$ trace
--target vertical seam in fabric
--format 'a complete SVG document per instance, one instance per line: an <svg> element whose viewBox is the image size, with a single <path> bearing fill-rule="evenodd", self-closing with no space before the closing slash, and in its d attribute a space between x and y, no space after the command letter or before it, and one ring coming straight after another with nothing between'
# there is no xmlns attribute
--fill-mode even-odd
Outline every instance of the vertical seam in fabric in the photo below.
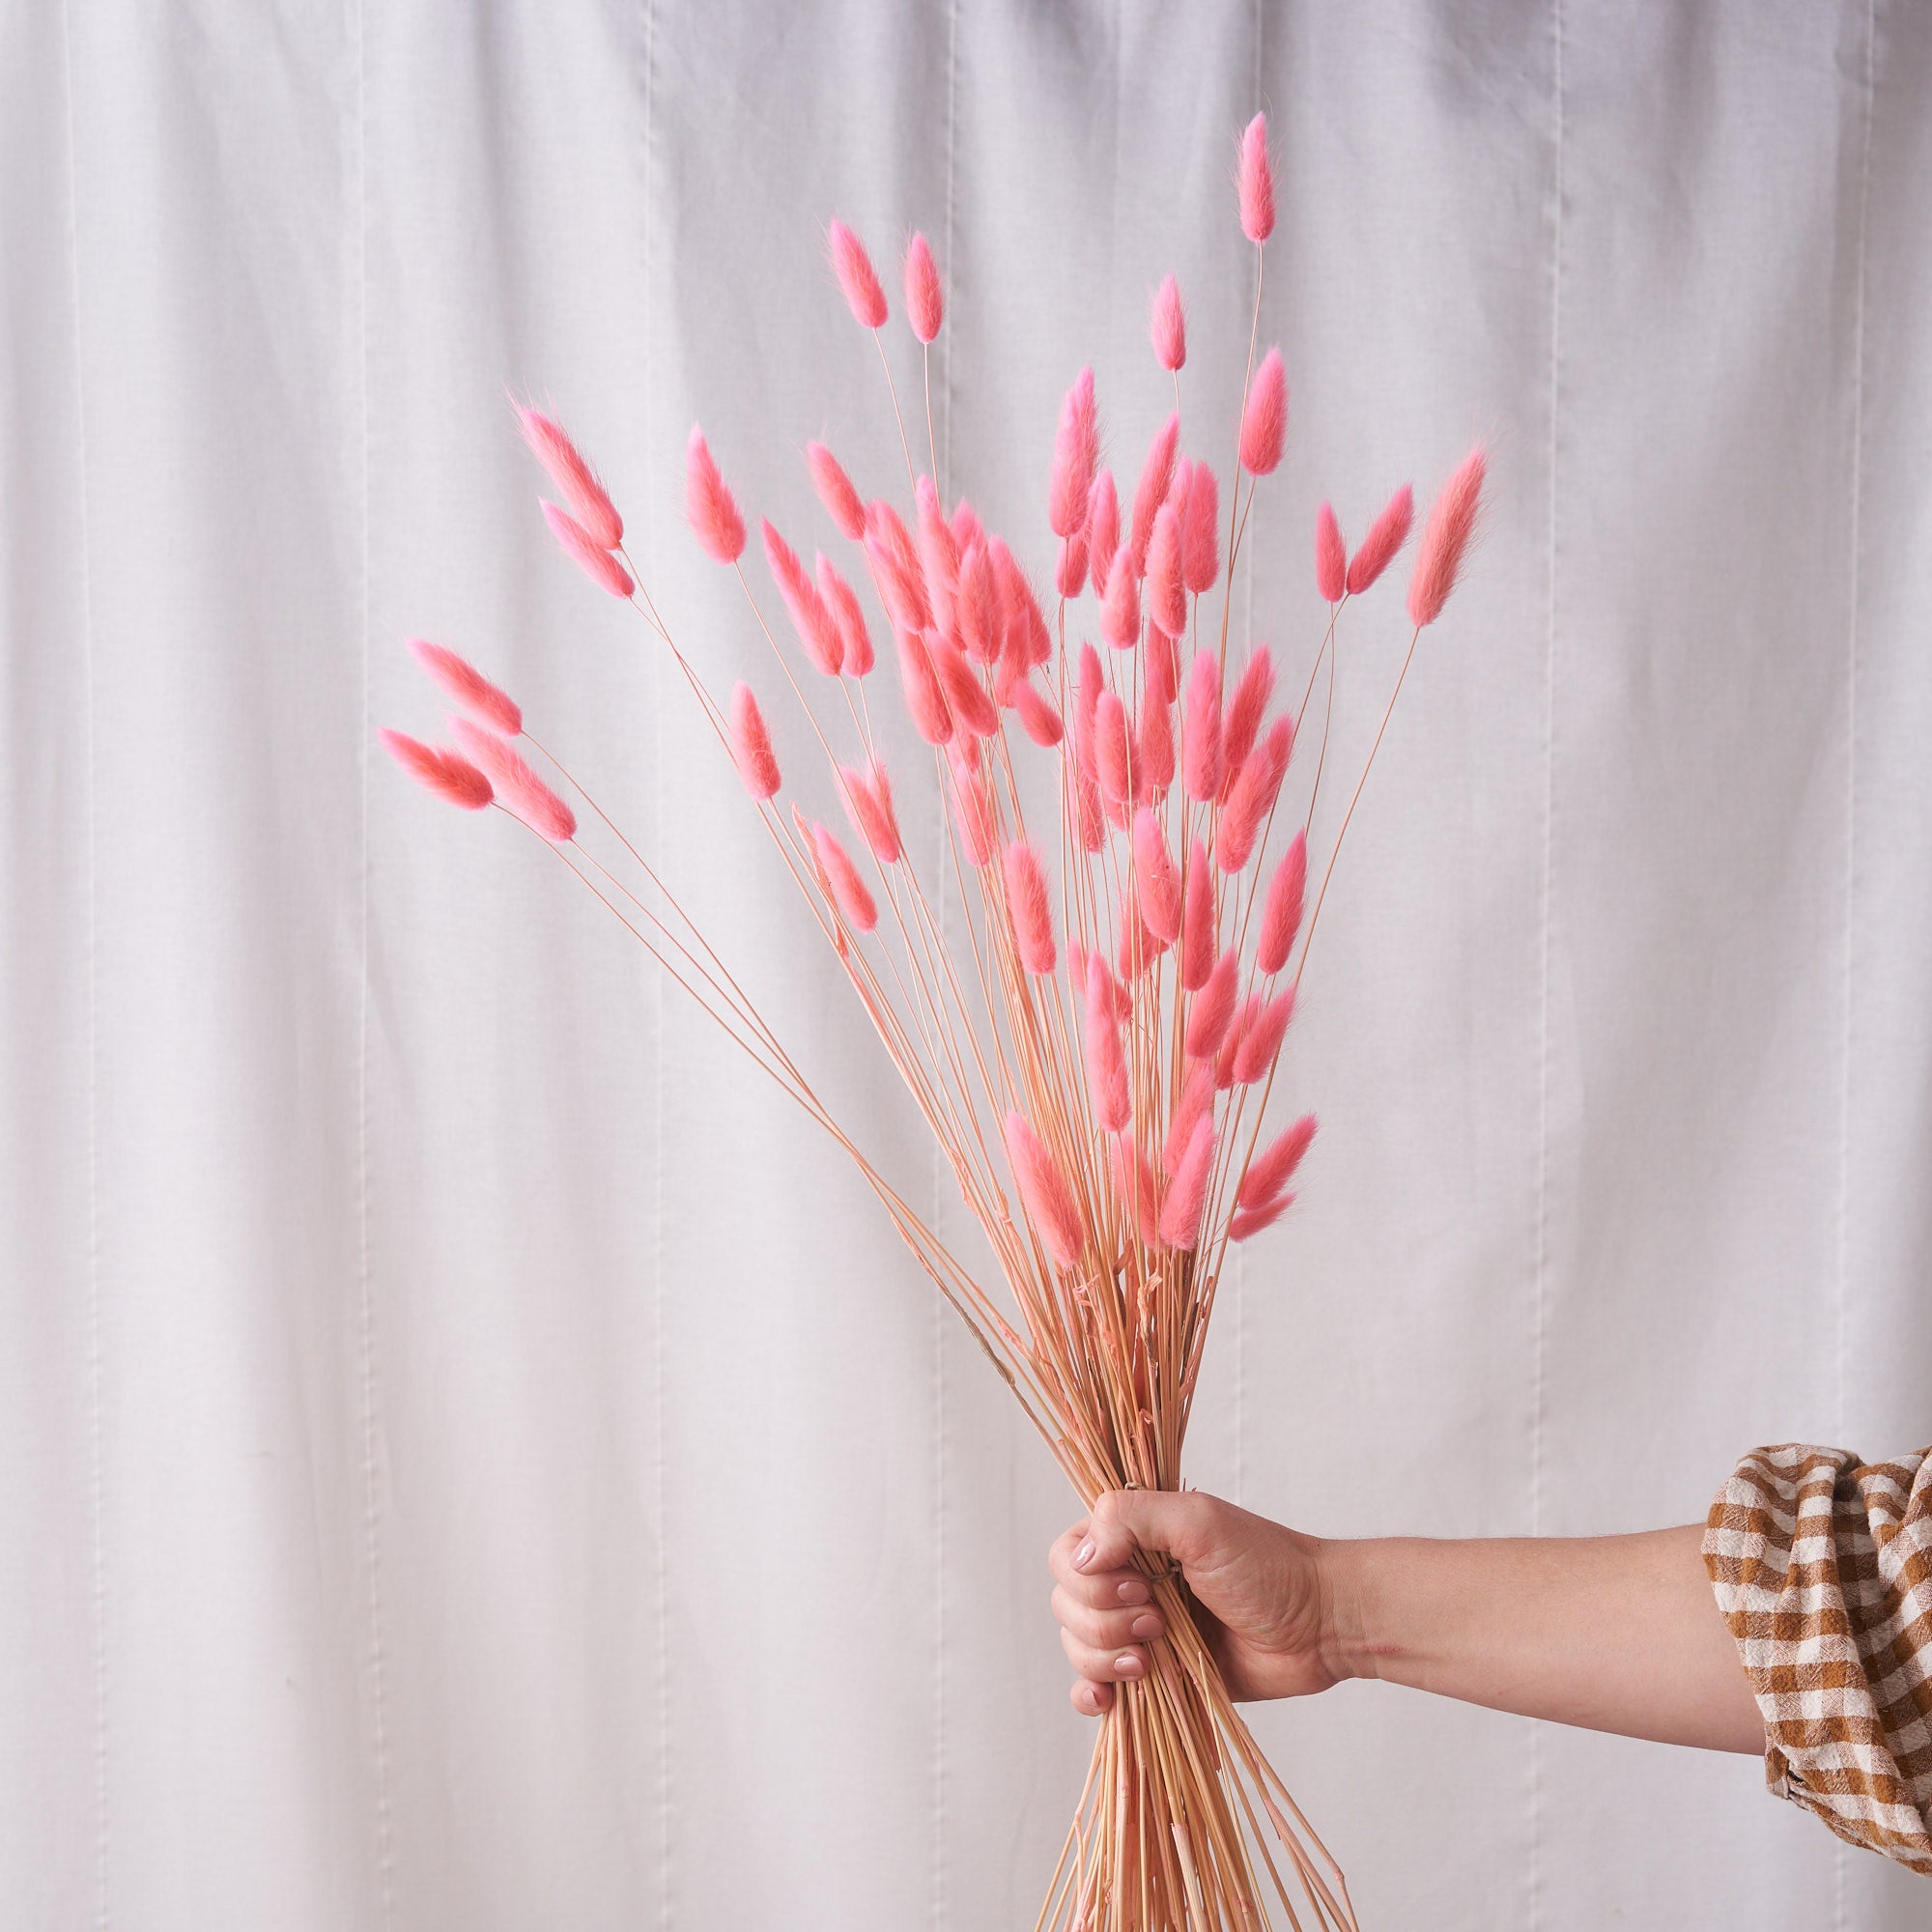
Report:
<svg viewBox="0 0 1932 1932"><path fill-rule="evenodd" d="M947 1906L946 1810L947 1690L947 1463L946 1302L935 1296L932 1308L934 1358L934 1481L936 1496L934 1547L934 1695L932 1788L932 1866L931 1916L935 1928L945 1924ZM954 273L956 156L957 0L950 0L948 14L944 233L943 249L948 273ZM943 351L941 398L945 436L940 476L934 479L942 504L952 500L953 359L952 346L957 321L947 334ZM943 1184L938 1161L934 1160L936 1207ZM943 890L945 867L936 868ZM940 805L942 839L944 828L942 792Z"/></svg>
<svg viewBox="0 0 1932 1932"><path fill-rule="evenodd" d="M664 1209L664 1101L665 998L662 976L653 974L653 1119L655 1184L652 1220L654 1482L657 1551L655 1586L656 1643L653 1669L658 1705L659 1923L668 1932L673 1920L672 1847L673 1774L669 1634L667 1376ZM642 165L644 305L641 321L643 445L648 457L655 449L651 373L654 362L651 326L655 286L655 39L657 15L656 0L644 0L643 42ZM663 825L663 653L651 652L653 741L653 823ZM646 565L655 574L655 496L647 491L644 497Z"/></svg>
<svg viewBox="0 0 1932 1932"><path fill-rule="evenodd" d="M355 10L357 341L357 385L360 416L359 516L361 708L358 723L358 777L360 799L359 933L357 1051L358 1310L365 1546L368 1578L377 1868L382 1924L394 1923L394 1874L385 1695L384 1626L381 1581L381 1536L377 1447L377 1383L375 1363L370 1199L369 1037L371 946L370 877L371 850L370 791L371 679L371 500L368 325L367 61L365 11L359 0Z"/></svg>
<svg viewBox="0 0 1932 1932"><path fill-rule="evenodd" d="M96 1927L103 1932L109 1923L107 1563L105 1542L104 1366L102 1345L99 1163L98 847L95 661L78 218L77 148L73 86L71 5L62 6L63 73L70 197L68 225L73 350L81 629L85 721L87 916L85 949L87 1037L87 1208L86 1239L89 1475L92 1522L93 1715Z"/></svg>
<svg viewBox="0 0 1932 1932"><path fill-rule="evenodd" d="M1564 25L1562 0L1551 0L1551 33L1553 134L1549 288L1548 469L1542 907L1540 924L1538 1057L1538 1143L1533 1265L1531 1285L1530 1534L1542 1534L1542 1493L1547 1406L1546 1308L1549 1266L1550 1079L1550 972L1553 890L1554 727L1556 680L1558 482L1565 120L1563 68ZM1528 1851L1526 1876L1526 1917L1531 1932L1542 1923L1542 1798L1541 1727L1531 1719L1528 1747Z"/></svg>
<svg viewBox="0 0 1932 1932"><path fill-rule="evenodd" d="M1864 104L1854 292L1846 687L1846 772L1839 1169L1836 1268L1835 1403L1838 1441L1848 1440L1847 1372L1851 1188L1851 1120L1855 951L1860 624L1868 209L1876 99L1876 0L1867 0L1865 14ZM1834 1922L1838 1932L1846 1932L1848 1921L1846 1847L1841 1839L1834 1844Z"/></svg>

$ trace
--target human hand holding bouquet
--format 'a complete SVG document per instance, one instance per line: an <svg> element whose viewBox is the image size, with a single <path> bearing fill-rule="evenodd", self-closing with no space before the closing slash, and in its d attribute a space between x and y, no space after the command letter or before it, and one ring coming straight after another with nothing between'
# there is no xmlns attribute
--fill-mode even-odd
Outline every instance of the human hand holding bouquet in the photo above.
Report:
<svg viewBox="0 0 1932 1932"><path fill-rule="evenodd" d="M1267 644L1230 663L1230 585L1258 491L1284 452L1289 394L1278 350L1257 358L1264 249L1274 219L1264 123L1257 116L1239 145L1240 220L1256 250L1255 316L1224 518L1216 470L1181 448L1185 317L1171 277L1154 299L1152 343L1177 397L1126 504L1105 468L1093 371L1078 376L1062 408L1047 493L1054 595L1044 604L1026 566L1037 533L1008 543L941 494L929 406L921 475L885 347L886 295L858 238L831 224L832 266L855 318L874 335L904 456L906 497L865 499L829 448L808 447L811 482L851 560L804 559L768 520L759 542L792 638L781 643L743 570L747 524L699 430L687 449L687 508L698 543L737 578L819 754L847 837L790 798L764 706L745 682L721 697L638 575L607 490L556 424L526 409L524 433L564 501L543 506L556 540L598 585L634 606L674 661L942 1150L997 1264L999 1288L974 1274L829 1115L792 1059L647 861L527 730L516 703L452 653L417 642L417 657L459 707L451 749L384 734L406 767L454 804L501 807L538 835L737 1044L844 1147L931 1279L963 1319L1088 1506L1112 1491L1174 1492L1225 1250L1281 1218L1316 1122L1268 1118L1280 1055L1358 781L1315 882L1309 858L1333 701L1336 620L1387 569L1409 534L1410 493L1399 490L1351 557L1326 504L1317 521L1316 578L1329 615L1295 711L1273 711L1277 667ZM1293 1925L1354 1926L1344 1882L1249 1736L1209 1636L1171 1563L1134 1559L1159 1634L1112 1704L1040 1921L1086 1932L1260 1926L1275 1897ZM950 812L943 853L909 845L867 694L879 653L855 582L868 582L888 622L892 667ZM1445 487L1426 526L1409 590L1409 660L1453 586L1474 524L1485 463L1478 448ZM923 355L943 326L944 295L929 248L916 236L904 262L908 313ZM1303 718L1325 668L1321 726L1306 797L1291 804L1287 782ZM931 864L951 870L966 914L942 922ZM1026 766L1044 758L1053 779L1050 824Z"/></svg>

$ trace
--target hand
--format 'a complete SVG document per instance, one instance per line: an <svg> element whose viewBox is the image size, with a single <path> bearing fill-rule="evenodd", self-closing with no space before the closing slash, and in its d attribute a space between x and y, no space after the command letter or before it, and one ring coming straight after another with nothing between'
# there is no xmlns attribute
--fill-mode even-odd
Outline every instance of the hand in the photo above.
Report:
<svg viewBox="0 0 1932 1932"><path fill-rule="evenodd" d="M1200 1627L1236 1700L1305 1694L1330 1687L1340 1674L1321 1656L1328 1617L1318 1542L1200 1492L1110 1492L1051 1546L1048 1564L1057 1581L1051 1602L1066 1654L1079 1675L1068 1695L1078 1711L1096 1717L1112 1706L1115 1683L1141 1677L1147 1669L1146 1642L1165 1634L1147 1577L1130 1565L1135 1550L1165 1552L1177 1560L1197 1603Z"/></svg>

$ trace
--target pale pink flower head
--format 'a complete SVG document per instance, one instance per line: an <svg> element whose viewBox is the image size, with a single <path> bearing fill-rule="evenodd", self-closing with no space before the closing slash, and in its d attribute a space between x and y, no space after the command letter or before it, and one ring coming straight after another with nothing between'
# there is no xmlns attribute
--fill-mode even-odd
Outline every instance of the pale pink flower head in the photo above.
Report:
<svg viewBox="0 0 1932 1932"><path fill-rule="evenodd" d="M1079 596L1085 584L1088 567L1088 550L1084 534L1077 534L1063 540L1056 570L1055 586L1062 599L1071 599Z"/></svg>
<svg viewBox="0 0 1932 1932"><path fill-rule="evenodd" d="M1098 952L1085 958L1085 1035L1090 1091L1098 1123L1109 1132L1117 1132L1128 1125L1131 1110L1129 1080L1122 1046L1113 978Z"/></svg>
<svg viewBox="0 0 1932 1932"><path fill-rule="evenodd" d="M1171 1117L1168 1135L1162 1151L1162 1165L1170 1175L1181 1164L1200 1122L1211 1114L1215 1094L1214 1070L1211 1062L1196 1062L1190 1067L1179 1098Z"/></svg>
<svg viewBox="0 0 1932 1932"><path fill-rule="evenodd" d="M423 785L446 801L465 810L479 810L493 802L494 793L490 781L476 765L453 752L424 744L398 731L384 727L379 730L379 739L398 763Z"/></svg>
<svg viewBox="0 0 1932 1932"><path fill-rule="evenodd" d="M1151 336L1155 354L1162 367L1177 373L1184 364L1186 355L1185 324L1183 305L1176 277L1170 272L1160 284L1153 299L1151 321Z"/></svg>
<svg viewBox="0 0 1932 1932"><path fill-rule="evenodd" d="M1318 590L1322 600L1332 605L1340 601L1347 588L1347 551L1332 506L1324 500L1318 511L1315 550L1315 557Z"/></svg>
<svg viewBox="0 0 1932 1932"><path fill-rule="evenodd" d="M1257 950L1257 966L1262 973L1271 976L1283 971L1300 926L1307 877L1307 841L1305 829L1298 829L1273 875L1266 893Z"/></svg>
<svg viewBox="0 0 1932 1932"><path fill-rule="evenodd" d="M1415 568L1408 594L1408 613L1418 629L1435 621L1454 587L1477 521L1486 469L1486 450L1478 443L1445 484L1432 507L1419 545Z"/></svg>
<svg viewBox="0 0 1932 1932"><path fill-rule="evenodd" d="M1182 779L1188 796L1201 804L1216 800L1223 785L1223 756L1220 697L1221 672L1214 652L1205 651L1196 654L1190 667L1183 716L1182 736Z"/></svg>
<svg viewBox="0 0 1932 1932"><path fill-rule="evenodd" d="M1146 572L1148 552L1157 513L1170 496L1177 457L1179 421L1179 412L1173 412L1151 441L1134 499L1130 536L1136 576Z"/></svg>
<svg viewBox="0 0 1932 1932"><path fill-rule="evenodd" d="M544 516L560 548L601 587L620 599L630 599L635 587L633 582L623 565L611 553L599 546L569 512L546 499L540 499Z"/></svg>
<svg viewBox="0 0 1932 1932"><path fill-rule="evenodd" d="M849 477L836 457L824 443L813 441L806 445L806 454L814 488L835 525L846 538L857 541L863 537L866 526L865 506Z"/></svg>
<svg viewBox="0 0 1932 1932"><path fill-rule="evenodd" d="M1099 439L1093 369L1083 368L1065 397L1058 426L1049 487L1048 521L1054 534L1064 539L1076 533L1085 522L1093 481L1098 465Z"/></svg>
<svg viewBox="0 0 1932 1932"><path fill-rule="evenodd" d="M1103 798L1118 808L1125 805L1132 795L1132 756L1131 738L1126 712L1120 696L1108 690L1099 696L1094 712L1094 770Z"/></svg>
<svg viewBox="0 0 1932 1932"><path fill-rule="evenodd" d="M895 625L895 638L908 710L917 730L927 743L937 746L946 744L953 735L953 724L932 658L923 635Z"/></svg>
<svg viewBox="0 0 1932 1932"><path fill-rule="evenodd" d="M951 522L954 536L962 552L974 541L986 542L986 535L980 518L968 500L962 497L955 506Z"/></svg>
<svg viewBox="0 0 1932 1932"><path fill-rule="evenodd" d="M1148 659L1149 674L1145 682L1137 727L1139 753L1138 790L1143 799L1156 797L1170 785L1175 774L1175 751L1171 701L1153 668L1162 661L1159 652L1151 652ZM1157 632L1152 635L1157 642L1172 642Z"/></svg>
<svg viewBox="0 0 1932 1932"><path fill-rule="evenodd" d="M1115 650L1132 649L1138 641L1141 628L1140 587L1129 547L1123 544L1116 551L1103 595L1100 615L1100 627L1103 639Z"/></svg>
<svg viewBox="0 0 1932 1932"><path fill-rule="evenodd" d="M761 533L768 565L807 654L819 671L830 676L838 676L843 664L843 640L834 615L794 553L768 520L761 522Z"/></svg>
<svg viewBox="0 0 1932 1932"><path fill-rule="evenodd" d="M1247 864L1262 838L1272 813L1293 751L1294 726L1287 715L1278 718L1245 763L1225 804L1216 836L1216 861L1224 871L1238 871Z"/></svg>
<svg viewBox="0 0 1932 1932"><path fill-rule="evenodd" d="M1220 789L1224 798L1230 793L1256 739L1274 687L1275 675L1270 648L1265 643L1256 646L1227 705L1223 732L1223 777Z"/></svg>
<svg viewBox="0 0 1932 1932"><path fill-rule="evenodd" d="M936 630L926 635L926 647L954 722L977 738L992 737L999 729L997 707L965 655Z"/></svg>
<svg viewBox="0 0 1932 1932"><path fill-rule="evenodd" d="M952 633L956 625L954 604L962 552L939 502L936 489L928 475L920 475L915 488L917 514L917 546L937 628Z"/></svg>
<svg viewBox="0 0 1932 1932"><path fill-rule="evenodd" d="M882 866L897 864L903 847L895 810L889 778L885 768L874 759L867 773L846 765L838 768L841 793L853 825Z"/></svg>
<svg viewBox="0 0 1932 1932"><path fill-rule="evenodd" d="M1111 470L1101 470L1095 475L1090 494L1086 529L1089 568L1096 589L1104 590L1119 543L1119 510L1117 489Z"/></svg>
<svg viewBox="0 0 1932 1932"><path fill-rule="evenodd" d="M687 517L704 551L718 562L734 564L743 554L747 539L745 524L714 460L700 427L694 425L688 441L686 490Z"/></svg>
<svg viewBox="0 0 1932 1932"><path fill-rule="evenodd" d="M1136 810L1131 830L1138 903L1146 924L1156 937L1171 944L1180 936L1182 922L1182 894L1180 877L1157 820L1147 807Z"/></svg>
<svg viewBox="0 0 1932 1932"><path fill-rule="evenodd" d="M915 544L891 503L880 497L867 506L864 541L879 593L895 622L904 630L922 633L932 626L933 614L924 575Z"/></svg>
<svg viewBox="0 0 1932 1932"><path fill-rule="evenodd" d="M576 837L577 821L569 807L500 736L460 716L450 719L450 728L465 751L488 776L498 801L544 838L557 844L569 843Z"/></svg>
<svg viewBox="0 0 1932 1932"><path fill-rule="evenodd" d="M1260 1211L1281 1194L1297 1170L1317 1131L1317 1118L1312 1113L1297 1120L1252 1158L1237 1191L1237 1204L1243 1208Z"/></svg>
<svg viewBox="0 0 1932 1932"><path fill-rule="evenodd" d="M1212 1118L1205 1114L1197 1122L1188 1145L1172 1178L1159 1220L1159 1236L1170 1248L1191 1250L1198 1241L1211 1172L1215 1139Z"/></svg>
<svg viewBox="0 0 1932 1932"><path fill-rule="evenodd" d="M1182 510L1183 539L1183 575L1187 589L1196 595L1205 594L1215 583L1219 567L1218 531L1218 483L1209 464L1198 459L1189 465L1187 492Z"/></svg>
<svg viewBox="0 0 1932 1932"><path fill-rule="evenodd" d="M519 737L523 729L521 710L513 699L454 652L422 639L407 638L406 646L445 694L476 719L507 738Z"/></svg>
<svg viewBox="0 0 1932 1932"><path fill-rule="evenodd" d="M1074 1265L1086 1245L1085 1230L1076 1198L1058 1166L1030 1122L1015 1110L1006 1115L1004 1139L1027 1219L1054 1261L1064 1268Z"/></svg>
<svg viewBox="0 0 1932 1932"><path fill-rule="evenodd" d="M1197 838L1190 848L1184 885L1180 968L1182 988L1196 993L1205 985L1217 958L1217 942L1214 878L1205 841Z"/></svg>
<svg viewBox="0 0 1932 1932"><path fill-rule="evenodd" d="M1004 884L1017 950L1026 971L1038 977L1052 974L1058 961L1049 895L1043 867L1035 849L1023 839L1009 842L1004 860Z"/></svg>
<svg viewBox="0 0 1932 1932"><path fill-rule="evenodd" d="M1148 554L1146 584L1147 611L1150 622L1168 638L1179 638L1186 627L1186 588L1183 576L1180 518L1172 502L1163 503L1155 517Z"/></svg>
<svg viewBox="0 0 1932 1932"><path fill-rule="evenodd" d="M1261 1208L1253 1209L1237 1209L1229 1223L1229 1236L1232 1241L1244 1242L1264 1231L1279 1219L1293 1204L1295 1197L1292 1192L1287 1192Z"/></svg>
<svg viewBox="0 0 1932 1932"><path fill-rule="evenodd" d="M1275 220L1274 184L1268 153L1265 115L1258 113L1243 131L1239 145L1237 175L1240 219L1244 235L1258 245L1265 242L1273 231Z"/></svg>
<svg viewBox="0 0 1932 1932"><path fill-rule="evenodd" d="M816 858L837 907L846 923L859 933L869 933L877 923L876 902L842 845L824 824L814 822L810 830Z"/></svg>
<svg viewBox="0 0 1932 1932"><path fill-rule="evenodd" d="M943 318L943 296L940 276L929 246L923 233L915 232L907 248L904 259L904 284L908 315L914 333L921 343L929 345L940 331Z"/></svg>
<svg viewBox="0 0 1932 1932"><path fill-rule="evenodd" d="M976 539L959 554L954 601L955 630L968 655L981 664L992 664L1001 658L1006 639L1006 610L993 561L983 542Z"/></svg>
<svg viewBox="0 0 1932 1932"><path fill-rule="evenodd" d="M1029 681L1022 679L1013 689L1013 706L1028 736L1037 745L1049 749L1061 743L1064 736L1064 723L1058 709Z"/></svg>
<svg viewBox="0 0 1932 1932"><path fill-rule="evenodd" d="M1256 476L1270 474L1279 464L1285 446L1289 403L1284 365L1279 348L1270 348L1257 371L1243 415L1239 442L1239 460L1243 468Z"/></svg>
<svg viewBox="0 0 1932 1932"><path fill-rule="evenodd" d="M1074 744L1076 763L1090 778L1097 776L1096 750L1096 722L1099 702L1106 686L1099 657L1091 642L1083 642L1078 659L1074 710Z"/></svg>
<svg viewBox="0 0 1932 1932"><path fill-rule="evenodd" d="M1258 1084L1270 1073L1294 1009L1295 992L1292 984L1260 1008L1236 1052L1233 1066L1234 1084L1240 1086Z"/></svg>
<svg viewBox="0 0 1932 1932"><path fill-rule="evenodd" d="M519 407L517 412L524 438L562 496L574 520L597 548L607 552L616 549L623 540L623 524L600 479L557 423L532 408Z"/></svg>
<svg viewBox="0 0 1932 1932"><path fill-rule="evenodd" d="M867 329L877 329L885 324L889 313L886 298L871 262L860 240L845 224L835 218L829 223L828 242L834 270L841 290L856 320Z"/></svg>
<svg viewBox="0 0 1932 1932"><path fill-rule="evenodd" d="M874 666L874 649L858 597L831 560L819 552L815 561L815 574L818 590L835 621L842 642L840 668L845 675L864 678Z"/></svg>
<svg viewBox="0 0 1932 1932"><path fill-rule="evenodd" d="M772 798L781 788L781 779L765 722L750 686L740 680L733 688L730 715L730 731L733 758L748 793L757 802Z"/></svg>
<svg viewBox="0 0 1932 1932"><path fill-rule="evenodd" d="M1346 586L1350 595L1361 595L1379 578L1406 540L1412 522L1412 491L1406 483L1396 492L1369 530L1357 552L1349 562Z"/></svg>
<svg viewBox="0 0 1932 1932"><path fill-rule="evenodd" d="M1204 1061L1213 1058L1225 1041L1236 1007L1238 955L1232 947L1219 957L1189 1009L1184 1044L1188 1057Z"/></svg>

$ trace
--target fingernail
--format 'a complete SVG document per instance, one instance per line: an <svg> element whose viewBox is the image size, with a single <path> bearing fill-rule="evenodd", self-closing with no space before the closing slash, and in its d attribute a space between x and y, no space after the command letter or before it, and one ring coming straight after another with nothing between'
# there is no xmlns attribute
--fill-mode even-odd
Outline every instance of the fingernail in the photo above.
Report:
<svg viewBox="0 0 1932 1932"><path fill-rule="evenodd" d="M1095 1547L1093 1539L1089 1538L1083 1542L1073 1557L1073 1566L1079 1570L1084 1570L1092 1560L1095 1552Z"/></svg>
<svg viewBox="0 0 1932 1932"><path fill-rule="evenodd" d="M1129 1577L1122 1581L1118 1587L1118 1596L1121 1602L1130 1605L1145 1602L1148 1596L1146 1585L1137 1577Z"/></svg>
<svg viewBox="0 0 1932 1932"><path fill-rule="evenodd" d="M1131 1653L1122 1653L1115 1661L1115 1668L1118 1675L1124 1677L1136 1677L1141 1674L1142 1665L1138 1657Z"/></svg>
<svg viewBox="0 0 1932 1932"><path fill-rule="evenodd" d="M1135 1619L1130 1627L1131 1634L1139 1638L1151 1638L1160 1636L1164 1631L1160 1618L1156 1615L1150 1613Z"/></svg>

